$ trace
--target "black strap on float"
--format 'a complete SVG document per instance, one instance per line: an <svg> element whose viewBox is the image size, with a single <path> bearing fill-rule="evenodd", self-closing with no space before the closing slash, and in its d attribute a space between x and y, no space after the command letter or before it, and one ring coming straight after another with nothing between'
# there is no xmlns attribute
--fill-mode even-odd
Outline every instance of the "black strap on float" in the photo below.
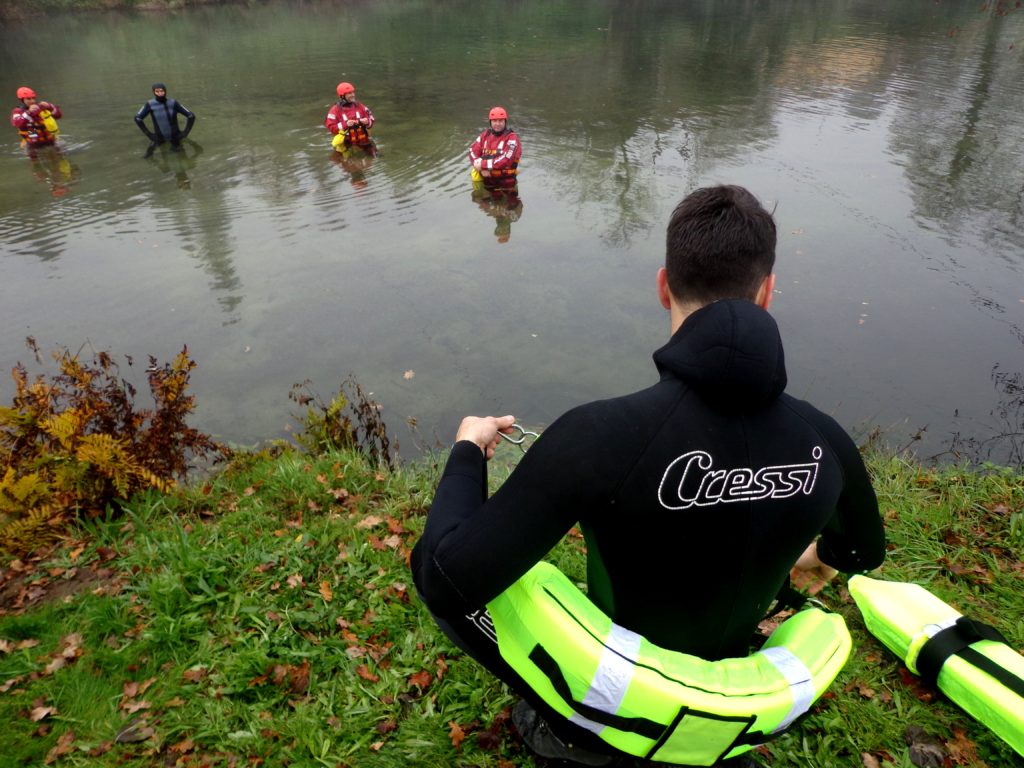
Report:
<svg viewBox="0 0 1024 768"><path fill-rule="evenodd" d="M636 733L656 741L660 739L666 730L666 725L646 718L638 717L629 718L607 712L574 699L572 692L557 662L539 643L531 651L529 658L548 678L557 692L568 705L579 714L591 721L623 731Z"/></svg>
<svg viewBox="0 0 1024 768"><path fill-rule="evenodd" d="M1024 680L969 646L981 640L988 640L1008 644L1004 636L993 627L964 616L958 619L955 624L942 630L930 638L921 649L916 662L916 666L923 680L934 686L943 666L950 656L956 655L987 673L1019 696L1024 697Z"/></svg>

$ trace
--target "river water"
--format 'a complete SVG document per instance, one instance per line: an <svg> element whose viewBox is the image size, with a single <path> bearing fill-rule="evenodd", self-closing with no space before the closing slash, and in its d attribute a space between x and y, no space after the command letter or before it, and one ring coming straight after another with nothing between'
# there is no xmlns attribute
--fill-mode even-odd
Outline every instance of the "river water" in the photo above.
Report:
<svg viewBox="0 0 1024 768"><path fill-rule="evenodd" d="M0 363L30 362L23 339L32 334L43 348L89 345L143 361L151 354L168 361L186 343L195 359L196 426L241 444L284 435L296 408L286 397L292 384L308 378L326 398L350 372L375 396L405 453L450 439L463 413L509 412L540 428L573 404L646 386L656 378L649 354L667 338L668 321L654 293L666 222L674 204L693 187L723 182L745 185L775 209L780 233L774 313L783 329L792 395L809 399L861 436L877 426L898 446L926 427L918 452L1020 462L1024 416L1024 161L1024 15L999 3L866 0L862 2L595 2L524 0L503 3L386 1L203 7L167 13L96 13L48 17L0 26L0 93L26 83L63 108L62 154L30 163L11 129L0 151ZM521 210L512 212L473 201L465 152L494 104L506 106L525 148L520 177ZM350 80L377 117L378 158L338 163L321 123L339 80ZM186 151L143 157L147 143L131 119L156 80L199 116Z"/></svg>

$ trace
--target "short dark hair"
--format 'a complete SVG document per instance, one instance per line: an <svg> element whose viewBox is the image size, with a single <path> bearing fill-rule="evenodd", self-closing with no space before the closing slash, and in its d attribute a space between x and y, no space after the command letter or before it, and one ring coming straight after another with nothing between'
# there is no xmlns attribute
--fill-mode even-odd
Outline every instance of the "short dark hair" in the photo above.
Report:
<svg viewBox="0 0 1024 768"><path fill-rule="evenodd" d="M735 298L754 300L761 282L771 274L775 262L776 227L772 216L747 189L733 184L698 189L687 196L676 206L667 228L666 249L666 263L668 286L676 301L706 304L720 299Z"/></svg>

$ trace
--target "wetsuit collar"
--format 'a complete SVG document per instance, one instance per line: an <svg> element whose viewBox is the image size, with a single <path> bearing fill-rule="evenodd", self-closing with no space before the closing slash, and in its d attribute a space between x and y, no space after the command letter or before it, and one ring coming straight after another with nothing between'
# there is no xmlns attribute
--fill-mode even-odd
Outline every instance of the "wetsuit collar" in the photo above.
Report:
<svg viewBox="0 0 1024 768"><path fill-rule="evenodd" d="M787 381L782 343L777 325L769 313L750 301L731 299L714 302L690 314L666 345L656 351L653 357L662 378L675 377L683 380L714 407L744 412L759 410L774 401L784 391Z"/></svg>

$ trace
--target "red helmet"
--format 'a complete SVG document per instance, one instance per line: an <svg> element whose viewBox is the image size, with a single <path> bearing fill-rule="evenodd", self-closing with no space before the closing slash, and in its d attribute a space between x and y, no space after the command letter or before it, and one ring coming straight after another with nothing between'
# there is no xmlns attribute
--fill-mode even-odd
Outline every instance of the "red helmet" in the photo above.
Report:
<svg viewBox="0 0 1024 768"><path fill-rule="evenodd" d="M17 99L35 98L36 94L34 90L26 86L22 86L17 89L16 93Z"/></svg>
<svg viewBox="0 0 1024 768"><path fill-rule="evenodd" d="M503 107L497 106L490 110L489 115L489 120L506 119L507 121L507 112Z"/></svg>
<svg viewBox="0 0 1024 768"><path fill-rule="evenodd" d="M337 95L340 97L348 93L355 93L355 88L351 83L347 82L340 82L337 87Z"/></svg>

